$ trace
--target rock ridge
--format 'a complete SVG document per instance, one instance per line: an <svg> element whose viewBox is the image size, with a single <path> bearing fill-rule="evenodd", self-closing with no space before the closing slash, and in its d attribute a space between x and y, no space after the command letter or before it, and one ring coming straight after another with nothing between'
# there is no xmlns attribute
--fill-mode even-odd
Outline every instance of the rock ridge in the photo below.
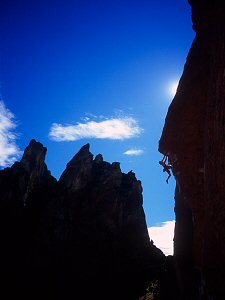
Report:
<svg viewBox="0 0 225 300"><path fill-rule="evenodd" d="M50 299L90 298L109 299L137 299L144 293L149 281L163 272L165 257L162 252L153 245L149 238L144 214L141 182L136 177L132 171L127 174L122 173L119 162L106 163L100 153L95 157L90 151L89 143L83 146L67 165L65 170L58 181L52 176L45 163L45 158L47 150L41 143L31 140L23 155L22 159L11 167L0 171L0 234L2 242L0 253L1 274L3 278L2 287L0 294L7 290L9 297L13 297L14 293L21 296L25 299L39 299L44 296Z"/></svg>

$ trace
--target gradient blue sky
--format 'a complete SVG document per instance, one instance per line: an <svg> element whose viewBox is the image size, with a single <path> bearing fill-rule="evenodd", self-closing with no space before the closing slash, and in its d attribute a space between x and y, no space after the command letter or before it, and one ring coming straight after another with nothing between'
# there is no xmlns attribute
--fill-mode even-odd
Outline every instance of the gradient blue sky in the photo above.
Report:
<svg viewBox="0 0 225 300"><path fill-rule="evenodd" d="M17 132L20 136L14 141L22 151L33 137L48 147L47 164L53 175L59 177L66 164L82 145L90 141L92 154L102 153L105 160L110 162L117 161L121 162L121 168L125 173L132 169L143 183L144 206L148 227L174 219L174 178L166 185L166 176L157 162L162 158L158 151L158 144L168 107L173 97L170 91L171 85L179 81L188 52L195 34L192 29L190 8L186 0L171 0L153 1L137 0L133 1L117 0L112 1L94 0L70 1L66 0L14 1L1 0L0 8L0 93L6 107L14 114L15 118L10 117L12 124L11 130ZM125 121L131 117L138 128L144 129L138 134L125 139L98 138L98 134L93 138L85 137L72 141L55 141L48 136L53 123L65 125L88 124L92 120L98 128L100 122L113 119ZM123 153L130 149L143 150L139 155L127 155ZM16 120L18 128L12 128ZM90 130L89 124L85 130Z"/></svg>

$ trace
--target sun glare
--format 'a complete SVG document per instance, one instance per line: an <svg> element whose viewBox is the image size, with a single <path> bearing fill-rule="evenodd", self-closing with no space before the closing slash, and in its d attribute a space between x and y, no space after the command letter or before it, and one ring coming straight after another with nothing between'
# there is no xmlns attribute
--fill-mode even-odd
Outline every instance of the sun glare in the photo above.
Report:
<svg viewBox="0 0 225 300"><path fill-rule="evenodd" d="M172 82L169 86L169 92L170 96L174 97L176 93L178 85L178 81L174 82Z"/></svg>

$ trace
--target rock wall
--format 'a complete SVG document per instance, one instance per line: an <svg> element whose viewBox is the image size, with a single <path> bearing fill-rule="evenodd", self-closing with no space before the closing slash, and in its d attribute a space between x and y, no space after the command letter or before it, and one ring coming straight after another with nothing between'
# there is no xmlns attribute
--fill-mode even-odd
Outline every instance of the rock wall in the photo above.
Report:
<svg viewBox="0 0 225 300"><path fill-rule="evenodd" d="M132 171L127 174L121 172L119 162L111 163L105 162L100 154L94 158L89 149L89 144L83 146L67 165L66 169L58 181L52 177L45 163L46 148L40 143L32 140L26 149L20 162L16 162L12 167L0 171L0 236L1 240L0 255L0 266L1 284L0 295L12 299L16 296L25 299L130 299L138 299L144 292L149 281L155 278L162 269L165 261L163 253L153 245L149 238L144 214L141 183Z"/></svg>
<svg viewBox="0 0 225 300"><path fill-rule="evenodd" d="M169 108L159 146L159 152L168 155L173 167L173 171L177 184L175 196L175 206L176 220L174 244L174 252L181 295L181 299L225 299L225 287L224 283L225 273L225 174L225 93L225 4L221 1L211 1L189 0L192 10L193 28L196 32L196 36L191 47L176 94Z"/></svg>

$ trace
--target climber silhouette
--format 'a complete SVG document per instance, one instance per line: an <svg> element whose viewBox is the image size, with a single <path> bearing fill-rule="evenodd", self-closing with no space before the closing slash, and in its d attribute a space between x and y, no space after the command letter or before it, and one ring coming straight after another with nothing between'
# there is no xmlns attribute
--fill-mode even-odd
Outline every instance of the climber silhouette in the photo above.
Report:
<svg viewBox="0 0 225 300"><path fill-rule="evenodd" d="M172 169L172 165L169 163L168 156L164 155L163 159L160 161L159 160L159 164L163 166L163 172L167 172L168 174L168 179L167 177L166 182L168 185L168 181L171 176L171 172L170 170ZM168 159L168 164L167 162Z"/></svg>

